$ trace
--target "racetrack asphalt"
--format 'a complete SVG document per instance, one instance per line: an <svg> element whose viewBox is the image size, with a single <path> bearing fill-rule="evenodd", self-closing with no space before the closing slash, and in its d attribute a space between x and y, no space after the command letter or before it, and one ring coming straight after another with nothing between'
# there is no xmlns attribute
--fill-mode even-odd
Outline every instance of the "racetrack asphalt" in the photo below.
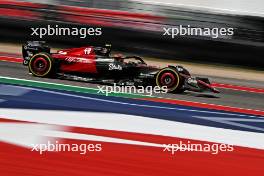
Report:
<svg viewBox="0 0 264 176"><path fill-rule="evenodd" d="M241 108L250 109L264 110L264 94L260 93L256 93L227 89L218 89L222 92L216 97L201 96L201 94L189 92L186 92L182 94L155 94L155 96L173 99L181 100L185 100L194 102L198 102L210 104L215 104L219 105L237 107ZM97 88L98 84L93 84L84 82L80 82L68 80L53 79L47 78L40 78L34 77L28 73L28 69L20 63L16 63L6 62L0 61L0 76L3 76L16 78L48 82L65 84L86 87ZM223 78L214 78L213 81L219 81L219 80L228 82L232 82L231 79L226 80ZM232 80L234 82L238 82L243 86L243 80ZM262 82L255 82L253 80L251 84L262 85ZM248 85L248 81L245 81L245 85Z"/></svg>

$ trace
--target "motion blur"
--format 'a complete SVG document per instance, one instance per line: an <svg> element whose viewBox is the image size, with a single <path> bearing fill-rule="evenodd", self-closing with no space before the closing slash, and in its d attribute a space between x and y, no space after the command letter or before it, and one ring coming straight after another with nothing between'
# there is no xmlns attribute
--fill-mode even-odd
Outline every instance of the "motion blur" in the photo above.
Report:
<svg viewBox="0 0 264 176"><path fill-rule="evenodd" d="M30 40L45 40L51 43L60 43L80 46L87 43L95 45L99 45L110 41L116 49L125 51L129 50L146 56L167 58L172 59L178 58L189 61L225 63L229 64L260 67L263 66L264 29L263 27L264 21L260 13L255 13L250 9L252 13L243 13L247 7L242 5L235 7L223 2L219 7L225 6L229 8L236 8L232 11L218 11L214 2L203 2L202 6L207 3L209 7L216 9L200 8L194 8L196 1L188 1L186 6L177 6L176 2L168 0L163 3L154 3L150 1L136 1L108 0L104 1L88 0L78 0L74 1L66 0L50 0L40 1L28 0L24 1L18 0L2 0L0 3L1 24L0 35L2 41L19 42ZM45 27L48 25L60 25L61 27L70 28L97 27L102 28L103 35L99 37L97 35L88 37L70 36L51 36L47 35L42 37L34 35L30 35L32 32L31 28L38 28ZM218 28L219 29L232 29L232 35L219 35L217 38L213 35L197 35L179 36L176 40L168 36L163 36L164 28L179 28L180 26L193 28L208 29ZM254 4L256 8L259 5Z"/></svg>

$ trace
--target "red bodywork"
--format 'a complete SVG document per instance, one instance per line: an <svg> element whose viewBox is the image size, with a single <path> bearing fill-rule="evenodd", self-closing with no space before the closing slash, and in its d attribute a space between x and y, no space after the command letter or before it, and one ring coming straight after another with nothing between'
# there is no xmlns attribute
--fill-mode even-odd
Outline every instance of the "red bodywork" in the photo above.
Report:
<svg viewBox="0 0 264 176"><path fill-rule="evenodd" d="M52 54L52 56L56 61L56 59L60 60L60 71L63 72L71 72L90 73L97 73L96 64L96 55L93 48L94 47L88 46L87 47L75 48L60 50L56 53Z"/></svg>

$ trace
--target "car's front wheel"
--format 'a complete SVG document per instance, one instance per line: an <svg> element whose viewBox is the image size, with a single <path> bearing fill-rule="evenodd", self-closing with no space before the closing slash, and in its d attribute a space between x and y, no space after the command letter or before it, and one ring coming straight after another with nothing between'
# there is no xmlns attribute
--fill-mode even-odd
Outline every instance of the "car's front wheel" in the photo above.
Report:
<svg viewBox="0 0 264 176"><path fill-rule="evenodd" d="M176 93L181 92L183 85L183 80L179 73L175 69L167 67L162 69L157 73L156 78L156 85L160 87L165 86L167 87L168 92L172 92Z"/></svg>

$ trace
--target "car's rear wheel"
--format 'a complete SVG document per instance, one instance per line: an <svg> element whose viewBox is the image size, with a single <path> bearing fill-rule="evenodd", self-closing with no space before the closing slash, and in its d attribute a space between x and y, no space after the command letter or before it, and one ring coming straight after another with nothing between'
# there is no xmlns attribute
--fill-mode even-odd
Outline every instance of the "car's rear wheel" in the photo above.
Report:
<svg viewBox="0 0 264 176"><path fill-rule="evenodd" d="M181 92L183 85L183 80L180 75L175 69L167 67L159 71L157 75L156 76L156 85L160 87L165 86L167 87L168 92L171 92L176 93Z"/></svg>
<svg viewBox="0 0 264 176"><path fill-rule="evenodd" d="M30 60L29 65L29 70L34 76L41 77L47 77L52 75L54 70L53 67L54 67L54 63L53 58L49 55L51 54L45 53L37 53L39 54L35 54Z"/></svg>

